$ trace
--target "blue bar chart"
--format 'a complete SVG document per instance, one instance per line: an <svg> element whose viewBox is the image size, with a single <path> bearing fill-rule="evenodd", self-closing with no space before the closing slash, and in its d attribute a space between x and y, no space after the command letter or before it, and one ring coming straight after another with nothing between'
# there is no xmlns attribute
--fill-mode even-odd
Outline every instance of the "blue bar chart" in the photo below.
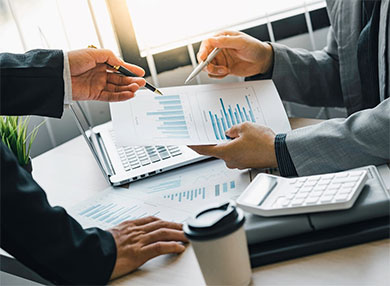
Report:
<svg viewBox="0 0 390 286"><path fill-rule="evenodd" d="M96 196L80 204L69 210L69 212L84 228L97 226L105 229L117 225L126 221L139 219L150 216L154 216L169 221L182 222L187 219L189 214L180 210L171 209L154 203L145 202L145 198L138 198L132 195L134 192L123 189L119 190L118 189L108 188L107 190Z"/></svg>
<svg viewBox="0 0 390 286"><path fill-rule="evenodd" d="M208 113L211 124L216 140L222 140L229 139L225 134L228 129L237 124L245 122L251 122L256 123L256 121L252 107L252 106L247 95L246 94L245 98L247 106L240 106L240 104L230 105L225 105L224 100L221 98L219 99L220 107L219 113L213 113L212 111L208 111Z"/></svg>
<svg viewBox="0 0 390 286"><path fill-rule="evenodd" d="M159 132L161 137L166 138L170 138L185 139L189 138L189 134L185 119L182 103L179 95L168 95L164 96L155 96L154 99L159 106L158 110L151 112L146 112L146 116L154 120L157 126L156 127L157 131Z"/></svg>
<svg viewBox="0 0 390 286"><path fill-rule="evenodd" d="M93 220L106 224L111 225L115 225L119 224L124 221L129 220L137 219L148 216L157 216L161 211L150 212L145 209L141 204L137 204L124 206L120 204L113 202L100 202L87 207L79 212L78 215Z"/></svg>
<svg viewBox="0 0 390 286"><path fill-rule="evenodd" d="M110 110L118 144L123 146L134 145L211 145L227 142L232 139L225 135L227 130L236 125L248 122L267 126L279 132L283 132L291 129L282 103L275 87L272 81L257 81L255 82L192 86L182 86L165 88L163 96L152 96L149 91L140 90L134 99L123 102L110 104Z"/></svg>
<svg viewBox="0 0 390 286"><path fill-rule="evenodd" d="M153 193L171 190L177 188L179 188L181 185L181 180L179 179L173 179L175 180L170 180L148 187L148 189L147 193Z"/></svg>
<svg viewBox="0 0 390 286"><path fill-rule="evenodd" d="M219 197L235 189L235 181L231 181L229 182L225 182L221 184L216 184L212 187L204 187L206 186L201 187L184 190L168 193L163 195L163 198L172 201L179 202L177 203L186 202L197 201L208 200Z"/></svg>
<svg viewBox="0 0 390 286"><path fill-rule="evenodd" d="M68 210L70 214L85 228L95 226L106 229L129 220L135 220L150 216L154 216L168 221L183 222L192 215L208 204L222 202L236 199L250 182L249 172L227 169L223 161L219 160L212 160L185 167L157 176L152 177L132 183L129 188L116 188L110 187L98 193L94 196Z"/></svg>

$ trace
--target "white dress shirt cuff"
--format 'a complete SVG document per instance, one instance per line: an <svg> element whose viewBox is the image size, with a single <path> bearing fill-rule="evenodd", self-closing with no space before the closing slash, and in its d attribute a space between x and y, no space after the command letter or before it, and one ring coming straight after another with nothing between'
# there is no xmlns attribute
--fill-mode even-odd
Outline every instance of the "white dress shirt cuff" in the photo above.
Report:
<svg viewBox="0 0 390 286"><path fill-rule="evenodd" d="M70 72L70 68L68 56L68 53L64 51L63 53L64 55L64 68L63 72L64 88L64 106L68 106L72 101L72 85Z"/></svg>

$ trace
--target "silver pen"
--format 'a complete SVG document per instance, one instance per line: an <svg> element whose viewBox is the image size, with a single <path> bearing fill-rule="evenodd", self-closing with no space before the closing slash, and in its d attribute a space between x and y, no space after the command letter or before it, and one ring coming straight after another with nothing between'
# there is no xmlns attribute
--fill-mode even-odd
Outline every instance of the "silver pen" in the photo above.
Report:
<svg viewBox="0 0 390 286"><path fill-rule="evenodd" d="M220 48L214 48L212 52L208 55L207 59L199 64L192 72L188 77L185 82L186 85L189 82L199 74L203 69L203 68L207 66L221 50Z"/></svg>

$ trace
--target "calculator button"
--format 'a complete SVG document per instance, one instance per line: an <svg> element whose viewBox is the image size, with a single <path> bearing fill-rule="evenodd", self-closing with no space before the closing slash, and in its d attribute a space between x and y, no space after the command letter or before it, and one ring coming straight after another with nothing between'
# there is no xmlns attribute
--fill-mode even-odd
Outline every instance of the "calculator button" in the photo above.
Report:
<svg viewBox="0 0 390 286"><path fill-rule="evenodd" d="M337 194L335 197L335 201L340 202L346 201L348 197L348 194Z"/></svg>
<svg viewBox="0 0 390 286"><path fill-rule="evenodd" d="M332 196L336 194L338 191L334 189L329 189L325 191L325 194L329 195L333 195Z"/></svg>
<svg viewBox="0 0 390 286"><path fill-rule="evenodd" d="M316 185L317 183L317 181L309 181L305 183L304 186L305 188L306 186L309 187L311 186L312 187Z"/></svg>
<svg viewBox="0 0 390 286"><path fill-rule="evenodd" d="M355 183L345 183L344 185L343 183L343 188L347 187L351 187L351 188L355 186Z"/></svg>
<svg viewBox="0 0 390 286"><path fill-rule="evenodd" d="M321 196L321 193L317 192L319 193L314 193L316 192L312 193L311 193L309 197L309 198L312 197L317 197L317 198Z"/></svg>
<svg viewBox="0 0 390 286"><path fill-rule="evenodd" d="M321 179L320 178L319 176L318 176L314 177L310 177L308 180L308 182L316 182Z"/></svg>
<svg viewBox="0 0 390 286"><path fill-rule="evenodd" d="M295 184L297 181L297 179L290 179L290 184Z"/></svg>
<svg viewBox="0 0 390 286"><path fill-rule="evenodd" d="M356 183L359 179L359 177L349 177L351 178L346 178L344 181L344 183L355 182Z"/></svg>
<svg viewBox="0 0 390 286"><path fill-rule="evenodd" d="M353 171L355 172L351 172L349 175L349 177L359 177L364 173L361 171Z"/></svg>
<svg viewBox="0 0 390 286"><path fill-rule="evenodd" d="M336 178L344 178L348 177L348 173L347 172L343 172L343 173L336 174Z"/></svg>
<svg viewBox="0 0 390 286"><path fill-rule="evenodd" d="M329 179L325 179L327 180L322 180L317 184L320 185L327 185L332 181Z"/></svg>
<svg viewBox="0 0 390 286"><path fill-rule="evenodd" d="M310 191L314 188L309 186L309 187L304 186L306 187L304 187L298 191L301 193L305 193L312 192Z"/></svg>
<svg viewBox="0 0 390 286"><path fill-rule="evenodd" d="M332 183L337 184L344 184L342 183L346 182L346 178L335 178Z"/></svg>
<svg viewBox="0 0 390 286"><path fill-rule="evenodd" d="M319 199L319 197L308 197L310 198L306 199L305 203L308 204L315 204Z"/></svg>
<svg viewBox="0 0 390 286"><path fill-rule="evenodd" d="M333 179L335 175L333 174L326 174L328 175L323 175L322 178L325 179Z"/></svg>
<svg viewBox="0 0 390 286"><path fill-rule="evenodd" d="M292 206L299 206L303 204L304 200L305 199L294 199L291 203Z"/></svg>
<svg viewBox="0 0 390 286"><path fill-rule="evenodd" d="M343 187L338 193L343 194L348 194L354 189L349 187L345 188Z"/></svg>
<svg viewBox="0 0 390 286"><path fill-rule="evenodd" d="M290 201L291 200L285 199L283 201L282 199L281 206L285 207L289 205Z"/></svg>
<svg viewBox="0 0 390 286"><path fill-rule="evenodd" d="M275 201L272 206L274 208L279 208L281 207L283 202L284 202L285 198L283 197L278 197Z"/></svg>
<svg viewBox="0 0 390 286"><path fill-rule="evenodd" d="M313 191L322 191L326 190L326 186L322 185L318 186L316 186Z"/></svg>
<svg viewBox="0 0 390 286"><path fill-rule="evenodd" d="M307 178L301 178L297 180L299 181L298 182L304 183L305 181L306 183Z"/></svg>
<svg viewBox="0 0 390 286"><path fill-rule="evenodd" d="M338 190L341 186L341 184L337 183L336 184L332 183L328 188L330 190Z"/></svg>
<svg viewBox="0 0 390 286"><path fill-rule="evenodd" d="M322 191L315 191L315 190L309 195L313 197L318 197L323 195L324 192Z"/></svg>
<svg viewBox="0 0 390 286"><path fill-rule="evenodd" d="M327 195L329 194L325 195L322 197L321 196L320 202L323 203L327 203L332 201L333 197L333 195Z"/></svg>
<svg viewBox="0 0 390 286"><path fill-rule="evenodd" d="M298 199L303 199L307 197L309 193L300 193L296 195L295 198Z"/></svg>
<svg viewBox="0 0 390 286"><path fill-rule="evenodd" d="M291 200L295 197L295 194L291 194L291 193L287 195L286 194L286 199Z"/></svg>

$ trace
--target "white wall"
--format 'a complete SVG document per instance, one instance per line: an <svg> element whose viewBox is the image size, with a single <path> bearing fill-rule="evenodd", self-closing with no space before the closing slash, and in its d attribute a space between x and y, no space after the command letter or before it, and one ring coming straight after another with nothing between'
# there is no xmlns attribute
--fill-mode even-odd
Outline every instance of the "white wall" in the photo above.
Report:
<svg viewBox="0 0 390 286"><path fill-rule="evenodd" d="M62 119L47 119L47 123L40 130L32 149L32 157L36 156L77 136L80 135L70 110L65 110ZM110 119L109 107L107 103L97 102L83 102L83 104L92 124L97 125L109 121ZM185 67L181 67L171 71L164 72L158 75L159 82L161 87L182 85L188 75L193 70L190 65ZM317 118L326 118L325 111L318 108L307 107L301 105L288 103L286 106L289 116ZM291 47L296 47L310 49L311 45L309 35L305 34L282 40L279 43L285 44ZM327 28L325 28L314 32L317 48L325 47L326 41ZM217 80L209 78L205 73L201 73L201 83L232 82L243 80L239 78L230 76L222 80ZM329 115L332 117L344 117L346 113L343 109L329 109ZM38 117L33 117L31 126L39 123L41 119ZM53 136L50 139L48 128L51 128Z"/></svg>

